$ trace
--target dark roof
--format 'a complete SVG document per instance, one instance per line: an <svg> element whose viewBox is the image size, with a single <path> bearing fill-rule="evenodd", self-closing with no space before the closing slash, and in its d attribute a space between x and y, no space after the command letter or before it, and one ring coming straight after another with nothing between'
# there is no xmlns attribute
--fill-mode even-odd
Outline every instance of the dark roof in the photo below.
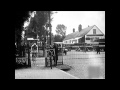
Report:
<svg viewBox="0 0 120 90"><path fill-rule="evenodd" d="M90 26L81 30L80 32L78 31L75 32L67 35L64 40L66 40L78 37L82 37L88 33L95 25L91 26Z"/></svg>

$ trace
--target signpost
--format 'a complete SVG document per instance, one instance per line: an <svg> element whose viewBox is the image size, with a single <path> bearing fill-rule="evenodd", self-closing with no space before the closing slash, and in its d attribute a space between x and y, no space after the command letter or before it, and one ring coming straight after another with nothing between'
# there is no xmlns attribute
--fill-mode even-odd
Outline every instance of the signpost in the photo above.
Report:
<svg viewBox="0 0 120 90"><path fill-rule="evenodd" d="M51 46L51 24L50 20L51 22L50 17L50 11L48 11L49 17L49 24L48 24L50 32L50 46ZM50 56L50 64L52 70L52 56ZM51 47L50 47L50 48L51 48Z"/></svg>

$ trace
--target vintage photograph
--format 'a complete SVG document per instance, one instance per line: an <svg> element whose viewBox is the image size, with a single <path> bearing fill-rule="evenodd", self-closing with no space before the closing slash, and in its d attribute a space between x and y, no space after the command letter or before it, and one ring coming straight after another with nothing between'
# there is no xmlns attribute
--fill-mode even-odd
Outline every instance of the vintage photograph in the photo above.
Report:
<svg viewBox="0 0 120 90"><path fill-rule="evenodd" d="M15 22L15 79L105 79L105 11L16 11Z"/></svg>

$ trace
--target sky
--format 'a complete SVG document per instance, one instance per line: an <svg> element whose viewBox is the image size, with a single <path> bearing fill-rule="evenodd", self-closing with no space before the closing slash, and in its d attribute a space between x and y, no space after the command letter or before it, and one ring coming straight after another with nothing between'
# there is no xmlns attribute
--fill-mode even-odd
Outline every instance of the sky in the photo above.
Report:
<svg viewBox="0 0 120 90"><path fill-rule="evenodd" d="M52 30L53 34L56 34L55 29L56 31L56 26L59 24L63 24L67 27L66 31L66 35L67 35L73 32L73 28L75 28L75 31L78 31L78 25L82 24L80 25L82 25L82 29L83 29L89 26L96 25L105 35L105 11L56 11L58 12L52 15L53 19L52 23L51 21L52 26Z"/></svg>

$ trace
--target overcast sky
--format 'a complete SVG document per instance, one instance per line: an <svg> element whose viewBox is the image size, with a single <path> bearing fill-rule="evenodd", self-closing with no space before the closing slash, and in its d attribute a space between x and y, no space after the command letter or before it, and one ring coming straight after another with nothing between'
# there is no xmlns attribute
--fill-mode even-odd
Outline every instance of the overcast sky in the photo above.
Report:
<svg viewBox="0 0 120 90"><path fill-rule="evenodd" d="M59 24L63 24L67 27L66 34L66 35L73 32L73 29L74 27L76 32L78 29L78 25L81 24L83 29L89 26L96 25L105 35L105 11L56 11L59 13L55 13L52 17L53 17L53 20L51 24L52 24L52 31L55 35L56 26Z"/></svg>

